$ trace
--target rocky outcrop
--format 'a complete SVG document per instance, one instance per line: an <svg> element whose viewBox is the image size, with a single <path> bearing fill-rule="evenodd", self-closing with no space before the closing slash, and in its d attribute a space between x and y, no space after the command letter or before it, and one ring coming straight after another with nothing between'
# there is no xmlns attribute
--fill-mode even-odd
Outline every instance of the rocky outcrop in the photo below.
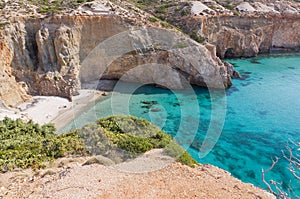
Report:
<svg viewBox="0 0 300 199"><path fill-rule="evenodd" d="M253 57L260 53L270 53L273 49L290 50L296 50L300 49L300 15L245 15L241 16L224 16L194 17L187 19L184 28L186 32L196 31L200 35L208 40L206 41L216 46L217 54L220 58L243 57Z"/></svg>
<svg viewBox="0 0 300 199"><path fill-rule="evenodd" d="M231 78L228 76L226 68L222 62L217 58L213 51L210 52L208 49L178 32L156 28L144 27L134 29L130 29L103 42L96 48L90 54L83 62L81 72L81 82L96 81L101 77L101 79L121 79L128 82L139 82L145 84L154 84L173 89L181 89L185 88L191 84L213 88L224 88L231 84ZM99 58L99 53L105 49L110 49L103 53L103 57Z"/></svg>
<svg viewBox="0 0 300 199"><path fill-rule="evenodd" d="M289 50L296 50L300 48L300 15L290 16L281 16L275 15L270 17L260 16L235 16L208 18L206 21L206 30L202 33L207 36L209 42L216 45L218 56L222 58L227 57L250 57L255 56L260 53L268 53L274 48L279 48Z"/></svg>
<svg viewBox="0 0 300 199"><path fill-rule="evenodd" d="M27 94L28 90L26 83L22 82L17 82L15 78L12 74L11 68L12 58L12 54L13 54L9 49L4 42L0 42L0 95L0 100L4 102L7 106L12 106L10 107L16 106L19 102L24 101L30 99L30 96Z"/></svg>
<svg viewBox="0 0 300 199"><path fill-rule="evenodd" d="M217 88L224 88L231 84L231 79L224 64L204 46L200 45L177 31L158 28L150 28L150 26L138 27L133 26L132 23L117 15L101 15L93 16L63 15L39 19L25 18L15 18L3 31L3 38L2 42L6 45L9 52L7 59L12 59L7 65L11 71L10 75L23 85L24 88L28 87L28 94L37 95L62 96L71 99L71 95L76 95L82 84L88 84L98 81L101 77L107 79L122 79L131 82L152 83L175 89L180 89L191 83L196 85ZM13 106L27 99L27 93L17 91L21 97L16 99ZM137 70L140 65L148 66L146 68ZM97 55L92 57L94 51ZM119 36L126 33L125 37ZM91 57L94 62L90 63ZM103 47L98 52L99 47Z"/></svg>

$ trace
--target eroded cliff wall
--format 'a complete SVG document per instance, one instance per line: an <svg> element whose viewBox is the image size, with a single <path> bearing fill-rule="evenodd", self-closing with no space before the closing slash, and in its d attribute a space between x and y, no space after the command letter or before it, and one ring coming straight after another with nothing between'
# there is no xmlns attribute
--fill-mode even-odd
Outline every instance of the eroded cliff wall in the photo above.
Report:
<svg viewBox="0 0 300 199"><path fill-rule="evenodd" d="M253 57L260 53L268 53L274 49L289 50L300 50L300 15L286 15L254 15L232 16L199 16L188 19L184 27L188 32L194 30L204 37L205 37L208 42L215 45L217 50L217 54L220 58L229 57Z"/></svg>
<svg viewBox="0 0 300 199"><path fill-rule="evenodd" d="M137 66L152 63L160 64L173 69L162 75L162 71L152 70L153 65L148 65L149 70L132 72L123 80L136 82L164 84L171 88L184 88L184 83L190 83L202 86L207 86L219 88L224 88L231 84L231 78L227 71L227 67L215 56L213 50L197 43L177 31L157 28L143 27L138 27L126 22L120 17L116 15L84 16L66 15L64 16L55 16L44 18L15 18L2 32L3 37L0 42L7 48L1 48L1 54L7 61L0 65L1 69L6 70L4 75L11 76L10 84L14 90L15 94L8 95L5 89L0 90L2 100L7 104L14 106L28 98L28 94L35 95L62 96L71 99L72 95L76 95L81 87L81 83L87 83L99 80L102 73L105 79L121 78L126 73ZM131 51L118 51L123 48L122 41L125 46L129 44ZM113 54L118 52L117 57L104 56L102 51ZM118 37L112 40L109 38L127 32L126 38ZM92 57L93 63L84 61L92 59L89 54L96 50L96 57ZM97 51L97 46L101 46L104 41L108 41L101 51ZM112 60L103 64L108 57ZM4 80L1 85L8 86ZM115 43L120 42L118 47Z"/></svg>

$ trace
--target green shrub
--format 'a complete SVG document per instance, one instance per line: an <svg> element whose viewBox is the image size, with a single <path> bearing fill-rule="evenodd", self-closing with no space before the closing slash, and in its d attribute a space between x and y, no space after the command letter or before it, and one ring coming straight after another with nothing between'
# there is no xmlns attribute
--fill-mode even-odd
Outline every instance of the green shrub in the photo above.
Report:
<svg viewBox="0 0 300 199"><path fill-rule="evenodd" d="M174 141L173 141L164 149L164 153L169 156L172 157L176 158L178 162L183 163L181 164L187 165L191 167L193 167L199 164L195 161L196 160L192 158L190 154L185 151L185 149L184 149Z"/></svg>
<svg viewBox="0 0 300 199"><path fill-rule="evenodd" d="M166 22L161 22L161 25L165 28L172 28L174 27L170 24Z"/></svg>
<svg viewBox="0 0 300 199"><path fill-rule="evenodd" d="M41 126L31 121L25 123L20 119L14 120L6 118L0 122L0 171L5 171L12 170L15 168L29 168L27 167L39 168L44 167L46 161L52 161L53 159L69 155L81 155L85 153L83 142L79 138L77 134L69 133L59 135L55 133L56 130L52 123Z"/></svg>
<svg viewBox="0 0 300 199"><path fill-rule="evenodd" d="M185 9L181 11L181 16L188 16L190 13L190 11L186 9Z"/></svg>
<svg viewBox="0 0 300 199"><path fill-rule="evenodd" d="M20 119L14 120L6 118L0 122L0 171L7 171L16 168L41 168L45 166L45 162L55 160L53 159L71 155L102 155L112 160L117 163L137 156L138 155L155 148L165 148L165 153L177 158L179 162L192 166L195 161L179 145L172 141L171 136L166 134L157 127L144 119L140 119L130 116L112 116L99 119L94 123L87 125L80 129L76 129L60 135L56 134L56 130L53 124L48 124L40 126L32 121L25 123Z"/></svg>
<svg viewBox="0 0 300 199"><path fill-rule="evenodd" d="M196 159L193 159L189 153L185 151L177 160L179 162L185 165L189 166L193 168L196 166L194 165L200 165L194 160Z"/></svg>
<svg viewBox="0 0 300 199"><path fill-rule="evenodd" d="M150 17L149 20L149 21L154 23L158 21L158 19L154 17Z"/></svg>
<svg viewBox="0 0 300 199"><path fill-rule="evenodd" d="M206 39L198 34L196 30L193 30L189 35L193 40L197 41L197 42L202 44L205 43Z"/></svg>
<svg viewBox="0 0 300 199"><path fill-rule="evenodd" d="M164 4L163 6L158 7L155 12L158 13L163 14L167 13L167 8Z"/></svg>
<svg viewBox="0 0 300 199"><path fill-rule="evenodd" d="M234 10L233 13L234 15L239 16L240 14L238 10Z"/></svg>

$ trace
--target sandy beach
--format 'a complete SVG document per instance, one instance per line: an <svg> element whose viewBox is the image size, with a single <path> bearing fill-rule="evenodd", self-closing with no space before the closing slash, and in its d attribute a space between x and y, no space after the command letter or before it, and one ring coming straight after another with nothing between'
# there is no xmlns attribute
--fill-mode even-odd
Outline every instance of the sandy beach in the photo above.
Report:
<svg viewBox="0 0 300 199"><path fill-rule="evenodd" d="M15 108L9 108L2 105L0 107L0 119L7 117L15 119L20 118L26 121L32 120L40 124L54 123L57 129L59 130L74 119L74 118L85 110L94 105L95 102L99 100L103 97L104 92L95 90L81 90L79 95L73 97L73 101L71 102L64 98L50 96L52 97L42 96L35 96L28 102L22 104Z"/></svg>

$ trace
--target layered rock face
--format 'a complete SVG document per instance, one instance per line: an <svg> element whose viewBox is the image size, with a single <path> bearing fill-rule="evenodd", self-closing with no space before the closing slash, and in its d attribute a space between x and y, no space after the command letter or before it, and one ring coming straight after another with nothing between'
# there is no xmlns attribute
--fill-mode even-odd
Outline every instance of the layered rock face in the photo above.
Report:
<svg viewBox="0 0 300 199"><path fill-rule="evenodd" d="M300 49L300 15L283 15L285 16L277 15L265 17L261 15L257 16L245 16L233 16L211 17L203 20L203 24L200 30L210 43L214 44L217 49L217 55L222 58L227 57L250 57L255 56L260 53L268 53L273 49L292 50L296 50Z"/></svg>
<svg viewBox="0 0 300 199"><path fill-rule="evenodd" d="M86 84L96 81L100 78L111 79L122 78L127 81L147 83L153 83L175 89L184 88L188 83L216 88L224 88L231 84L231 79L226 67L214 54L212 49L208 49L183 35L172 30L148 28L137 28L124 21L121 17L116 15L82 16L72 15L68 16L56 16L42 19L16 18L2 32L3 37L1 41L6 48L1 48L1 55L6 59L0 66L11 79L15 94L7 95L6 89L1 89L1 100L13 107L28 98L28 94L37 95L61 96L71 99L71 95L76 95L81 87L81 83ZM130 70L138 66L149 64L144 70ZM124 32L128 34L123 37L116 37ZM3 87L9 87L6 82L2 82ZM160 68L154 67L152 63L160 65ZM99 52L98 46L102 47ZM161 69L166 70L163 74Z"/></svg>
<svg viewBox="0 0 300 199"><path fill-rule="evenodd" d="M191 4L179 4L169 8L164 16L169 23L181 28L185 33L190 35L192 38L201 43L207 42L216 46L217 54L220 58L241 57L250 57L255 56L260 53L270 53L273 49L286 50L300 50L300 3L295 1L287 1L283 0L277 1L248 1L236 0L228 1L224 0L216 1L206 0L208 1L192 1ZM158 15L153 8L149 10Z"/></svg>
<svg viewBox="0 0 300 199"><path fill-rule="evenodd" d="M1 42L0 45L0 95L0 99L1 99L5 102L7 106L14 106L20 102L28 100L30 97L27 93L28 89L26 84L21 82L18 83L15 78L12 74L11 67L10 65L12 61L12 53L7 47L4 42Z"/></svg>

